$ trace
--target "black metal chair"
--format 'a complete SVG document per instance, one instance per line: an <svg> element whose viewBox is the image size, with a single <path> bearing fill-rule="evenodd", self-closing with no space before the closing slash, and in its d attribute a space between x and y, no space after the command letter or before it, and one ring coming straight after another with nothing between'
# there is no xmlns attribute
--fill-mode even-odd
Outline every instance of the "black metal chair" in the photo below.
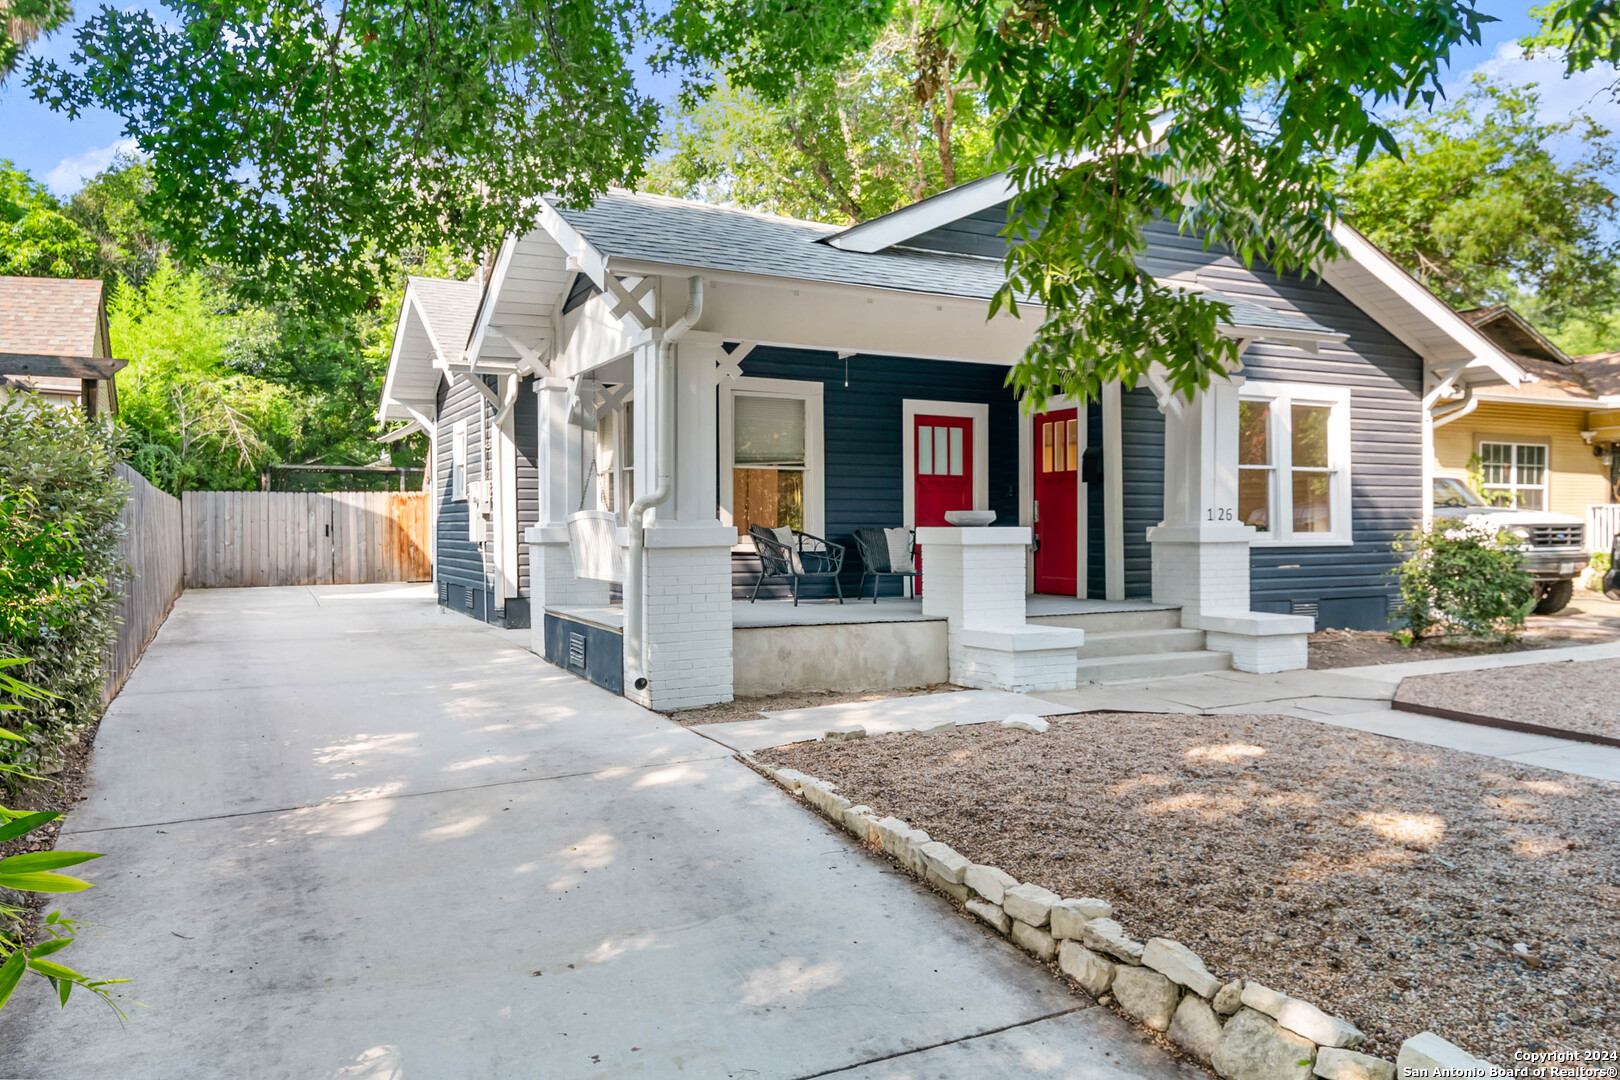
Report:
<svg viewBox="0 0 1620 1080"><path fill-rule="evenodd" d="M801 580L831 578L837 592L838 603L844 603L839 579L845 552L844 547L808 533L786 529L780 530L794 538L789 546L777 532L758 525L751 525L748 530L762 564L761 573L750 598L750 603L755 602L760 587L767 578L788 578L791 582L793 602L796 607L799 599L799 584Z"/></svg>
<svg viewBox="0 0 1620 1080"><path fill-rule="evenodd" d="M919 574L916 568L915 532L907 529L906 560L899 566L895 565L888 534L897 530L888 530L880 528L862 528L855 530L854 535L863 564L863 571L859 593L864 594L867 576L873 578L872 600L876 605L881 576L894 576L902 579L902 595L905 591L905 581L909 578L914 583Z"/></svg>

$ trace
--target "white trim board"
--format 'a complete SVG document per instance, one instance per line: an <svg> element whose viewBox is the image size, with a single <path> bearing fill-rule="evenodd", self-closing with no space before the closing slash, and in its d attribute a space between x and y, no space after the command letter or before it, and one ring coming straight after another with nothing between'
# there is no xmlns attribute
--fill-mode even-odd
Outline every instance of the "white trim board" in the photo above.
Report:
<svg viewBox="0 0 1620 1080"><path fill-rule="evenodd" d="M821 381L760 378L745 376L721 385L718 406L718 493L719 519L723 525L735 527L733 514L734 414L733 396L737 393L798 398L806 402L805 417L806 463L804 493L804 531L825 537L825 468L823 400L825 387ZM738 550L753 551L752 543L743 541L734 547Z"/></svg>
<svg viewBox="0 0 1620 1080"><path fill-rule="evenodd" d="M905 528L915 528L915 449L913 435L916 416L920 414L970 418L972 422L973 454L972 509L988 509L988 429L989 405L984 403L936 401L910 398L902 400L903 524Z"/></svg>

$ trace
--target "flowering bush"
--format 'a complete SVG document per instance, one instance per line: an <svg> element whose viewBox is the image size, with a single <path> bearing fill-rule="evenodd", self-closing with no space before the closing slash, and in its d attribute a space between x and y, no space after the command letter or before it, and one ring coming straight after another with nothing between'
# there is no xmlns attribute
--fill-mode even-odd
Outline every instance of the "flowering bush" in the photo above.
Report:
<svg viewBox="0 0 1620 1080"><path fill-rule="evenodd" d="M1440 519L1428 526L1402 535L1394 547L1408 557L1394 572L1399 576L1401 593L1400 621L1404 632L1416 641L1436 631L1507 641L1514 640L1537 599L1533 577L1524 570L1518 538L1500 530L1483 515L1474 515L1462 520Z"/></svg>

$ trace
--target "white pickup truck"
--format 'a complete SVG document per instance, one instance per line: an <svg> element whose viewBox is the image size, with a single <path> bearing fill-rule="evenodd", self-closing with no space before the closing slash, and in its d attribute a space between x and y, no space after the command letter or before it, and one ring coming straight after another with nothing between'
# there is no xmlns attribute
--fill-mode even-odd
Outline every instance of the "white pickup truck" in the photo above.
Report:
<svg viewBox="0 0 1620 1080"><path fill-rule="evenodd" d="M1575 579L1591 562L1584 545L1584 522L1579 518L1562 514L1491 505L1464 483L1453 478L1434 478L1434 516L1461 519L1480 516L1519 538L1524 556L1524 567L1536 580L1538 592L1537 614L1553 614L1563 609L1572 598Z"/></svg>

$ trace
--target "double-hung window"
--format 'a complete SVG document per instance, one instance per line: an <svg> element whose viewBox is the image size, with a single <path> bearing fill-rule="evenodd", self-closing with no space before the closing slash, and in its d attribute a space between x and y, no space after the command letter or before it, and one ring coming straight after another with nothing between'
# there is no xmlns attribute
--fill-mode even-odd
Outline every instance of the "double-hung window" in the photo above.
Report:
<svg viewBox="0 0 1620 1080"><path fill-rule="evenodd" d="M1238 521L1257 529L1256 543L1283 545L1352 543L1350 512L1350 394L1346 388L1251 381L1242 386L1238 420Z"/></svg>
<svg viewBox="0 0 1620 1080"><path fill-rule="evenodd" d="M722 511L738 529L739 540L746 540L750 526L786 527L818 534L821 529L821 462L822 386L819 382L742 378L722 398Z"/></svg>
<svg viewBox="0 0 1620 1080"><path fill-rule="evenodd" d="M1490 503L1532 510L1546 510L1548 497L1548 445L1480 440L1479 455L1482 478L1481 493Z"/></svg>

